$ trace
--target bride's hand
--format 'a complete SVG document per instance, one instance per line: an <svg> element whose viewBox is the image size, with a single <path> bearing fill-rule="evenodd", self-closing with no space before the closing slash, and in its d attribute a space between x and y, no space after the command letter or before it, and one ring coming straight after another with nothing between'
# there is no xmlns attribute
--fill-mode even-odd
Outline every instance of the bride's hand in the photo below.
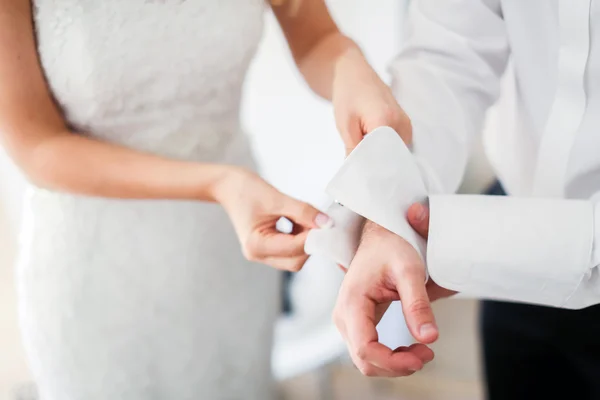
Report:
<svg viewBox="0 0 600 400"><path fill-rule="evenodd" d="M313 228L326 228L332 223L329 217L310 205L285 195L266 182L257 175L247 170L232 168L225 178L220 181L215 189L215 198L224 208L232 221L241 244L244 255L249 260L263 263L282 270L297 271L301 269L308 257L304 251L304 245L308 231ZM293 228L291 233L281 233L276 226L277 222L283 216L293 222Z"/></svg>
<svg viewBox="0 0 600 400"><path fill-rule="evenodd" d="M366 134L381 126L388 126L394 129L402 138L407 145L412 144L412 126L409 118L397 102L389 86L385 84L367 62L360 51L349 51L345 56L341 57L336 66L332 92L332 100L335 114L336 124L346 148L346 153L349 154L358 144Z"/></svg>

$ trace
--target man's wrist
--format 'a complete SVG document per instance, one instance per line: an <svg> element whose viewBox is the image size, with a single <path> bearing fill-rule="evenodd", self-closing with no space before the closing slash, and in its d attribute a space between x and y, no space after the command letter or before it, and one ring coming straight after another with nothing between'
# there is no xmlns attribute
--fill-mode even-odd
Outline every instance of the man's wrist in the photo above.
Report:
<svg viewBox="0 0 600 400"><path fill-rule="evenodd" d="M368 238L373 237L378 237L382 235L391 233L390 231L374 222L367 219L363 226L362 235L362 241Z"/></svg>

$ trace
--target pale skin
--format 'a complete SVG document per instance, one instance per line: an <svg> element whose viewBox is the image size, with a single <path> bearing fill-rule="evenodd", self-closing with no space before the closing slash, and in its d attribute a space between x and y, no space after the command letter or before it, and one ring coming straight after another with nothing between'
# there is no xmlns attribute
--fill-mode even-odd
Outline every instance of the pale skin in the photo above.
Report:
<svg viewBox="0 0 600 400"><path fill-rule="evenodd" d="M430 302L455 293L440 287L430 279L425 286L425 268L422 260L414 248L402 238L372 223L365 227L361 243L341 287L334 313L334 322L347 343L351 357L358 368L365 376L394 377L408 376L420 370L434 358L434 353L427 345L437 340L439 334ZM379 343L376 327L392 301L402 300L403 311L410 332L419 342L410 346L391 349ZM429 212L427 206L415 204L408 209L407 218L413 228L423 237L427 239L429 226Z"/></svg>

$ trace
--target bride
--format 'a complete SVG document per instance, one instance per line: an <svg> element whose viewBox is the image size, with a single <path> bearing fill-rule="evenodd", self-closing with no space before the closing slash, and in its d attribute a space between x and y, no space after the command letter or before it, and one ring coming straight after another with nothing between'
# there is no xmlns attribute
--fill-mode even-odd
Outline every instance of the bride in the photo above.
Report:
<svg viewBox="0 0 600 400"><path fill-rule="evenodd" d="M273 324L278 313L278 270L297 271L307 259L302 248L308 229L331 225L330 219L311 206L284 195L257 176L248 143L241 132L239 117L240 95L245 73L261 35L265 0L0 0L0 131L4 146L31 183L18 272L21 326L30 365L43 400L266 399L273 397L269 363ZM338 126L349 149L369 130L384 123L410 135L410 123L353 42L338 31L322 0L286 1L272 4L298 66L314 92L335 102ZM295 223L291 234L278 233L275 224L282 215ZM275 268L254 265L256 261Z"/></svg>

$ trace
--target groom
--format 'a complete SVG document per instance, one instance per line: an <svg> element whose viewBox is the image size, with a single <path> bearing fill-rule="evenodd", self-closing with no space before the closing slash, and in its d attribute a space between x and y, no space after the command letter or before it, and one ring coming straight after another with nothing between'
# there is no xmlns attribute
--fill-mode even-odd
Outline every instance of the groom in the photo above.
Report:
<svg viewBox="0 0 600 400"><path fill-rule="evenodd" d="M405 131L412 131L412 152L427 163L430 180L438 183L438 192L453 193L462 179L472 139L481 132L486 112L499 96L500 81L510 57L514 65L517 86L514 113L515 127L495 138L490 159L510 197L443 197L431 202L431 235L436 237L435 258L438 266L425 287L423 261L408 242L371 222L366 225L360 246L342 286L333 318L349 346L354 363L366 376L410 376L434 357L427 345L435 341L439 334L429 302L454 293L434 283L442 271L449 290L468 287L482 295L500 293L509 285L515 291L492 297L556 306L549 307L491 301L484 301L482 327L488 399L578 398L600 399L600 310L600 276L600 56L600 3L589 0L525 1L497 0L420 0L412 3L404 50L392 65L394 95L410 119ZM375 327L390 301L402 299L407 324L419 343L407 348L392 350L378 343ZM427 239L430 228L429 206L415 203L409 210L407 218L417 232ZM358 143L347 134L346 146L351 149Z"/></svg>

